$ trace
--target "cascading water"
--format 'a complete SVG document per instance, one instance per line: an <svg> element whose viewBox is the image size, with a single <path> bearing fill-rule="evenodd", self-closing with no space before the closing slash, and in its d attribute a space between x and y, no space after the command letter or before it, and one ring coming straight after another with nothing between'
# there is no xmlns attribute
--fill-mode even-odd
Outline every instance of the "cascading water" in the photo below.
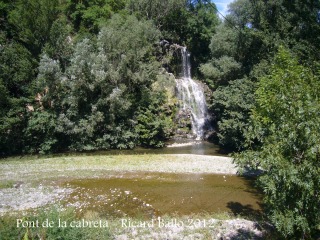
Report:
<svg viewBox="0 0 320 240"><path fill-rule="evenodd" d="M182 79L176 79L177 87L177 96L180 101L180 111L184 112L188 112L190 115L193 135L196 135L196 140L200 140L204 138L204 129L206 124L208 120L208 115L207 106L205 98L204 92L200 84L191 79L190 55L185 47L181 47L182 61Z"/></svg>

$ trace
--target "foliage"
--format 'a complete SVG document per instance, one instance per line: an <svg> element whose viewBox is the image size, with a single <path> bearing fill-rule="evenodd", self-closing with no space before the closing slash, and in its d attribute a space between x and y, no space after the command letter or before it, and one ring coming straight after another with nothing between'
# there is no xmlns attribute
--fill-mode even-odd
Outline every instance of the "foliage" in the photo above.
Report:
<svg viewBox="0 0 320 240"><path fill-rule="evenodd" d="M256 103L251 118L253 126L247 134L247 144L250 145L257 140L263 144L259 148L255 145L252 149L236 155L236 161L241 167L260 168L266 172L258 179L265 194L265 201L268 207L268 213L271 221L282 235L287 238L311 238L319 226L320 188L320 131L320 109L319 94L320 90L319 71L315 73L310 69L299 64L296 58L291 55L284 49L280 48L270 74L260 80L256 93Z"/></svg>
<svg viewBox="0 0 320 240"><path fill-rule="evenodd" d="M17 98L22 96L26 96L29 91L31 90L29 84L34 76L33 67L34 69L34 61L30 52L24 47L20 44L15 42L1 41L0 56L0 77L5 85L10 96Z"/></svg>
<svg viewBox="0 0 320 240"><path fill-rule="evenodd" d="M206 78L207 83L209 83L210 87L214 89L218 86L230 84L229 81L233 79L237 79L239 75L239 71L241 67L242 66L231 57L227 56L223 56L220 58L216 59L212 59L212 61L202 65L200 69L203 74Z"/></svg>
<svg viewBox="0 0 320 240"><path fill-rule="evenodd" d="M248 114L255 101L253 94L255 83L268 72L268 66L281 43L291 50L302 62L315 68L319 59L320 35L319 15L320 1L290 1L238 0L229 5L229 13L223 22L218 18L214 2L205 0L135 0L54 1L44 0L0 0L0 155L23 152L58 151L65 149L86 150L102 148L131 148L138 144L160 146L174 128L171 121L174 117L174 96L168 97L167 89L154 89L155 83L160 84L160 79L166 77L161 65L169 71L175 69L174 47L170 48L170 44L176 43L187 47L191 54L193 73L215 92L210 103L215 119L216 134L220 144L236 150L243 149L243 132L250 124ZM160 50L161 41L168 45ZM155 142L151 142L152 136L156 136Z"/></svg>
<svg viewBox="0 0 320 240"><path fill-rule="evenodd" d="M61 147L59 150L58 146L58 137L54 136L56 135L55 126L56 128L56 120L55 115L49 112L43 111L36 111L36 112L29 113L33 115L29 119L28 123L24 131L26 142L25 151L31 153L39 153L43 154L49 152L61 150Z"/></svg>
<svg viewBox="0 0 320 240"><path fill-rule="evenodd" d="M249 28L244 24L238 26L230 25L231 19L236 18L246 18L246 15L236 15L235 10L231 8L228 20L217 27L215 33L212 37L210 45L211 59L200 66L200 70L203 76L205 81L214 92L209 102L211 112L213 113L215 119L214 123L214 127L216 131L216 139L218 144L231 150L238 151L244 148L243 142L245 129L250 125L249 121L249 112L255 101L254 96L255 83L259 75L265 71L264 66L259 63L264 61L261 54L265 49L264 44L260 37L254 30Z"/></svg>
<svg viewBox="0 0 320 240"><path fill-rule="evenodd" d="M127 9L132 13L136 15L139 18L144 18L144 17L155 22L156 26L159 28L164 25L167 20L165 19L169 16L182 9L185 7L185 0L166 0L162 1L158 0L154 1L148 0L141 0L133 1L135 0L130 0L127 5Z"/></svg>
<svg viewBox="0 0 320 240"><path fill-rule="evenodd" d="M194 71L196 74L199 65L207 60L209 55L209 51L208 46L210 42L211 36L214 32L216 26L219 22L214 5L211 1L206 1L166 0L167 1L159 0L154 1L146 0L131 0L128 5L129 10L136 13L141 18L145 17L150 20L154 21L157 28L161 30L165 39L171 42L186 46L192 54L191 59Z"/></svg>
<svg viewBox="0 0 320 240"><path fill-rule="evenodd" d="M319 1L304 2L298 1L267 1L259 0L255 1L243 0L237 0L229 5L229 13L223 23L215 29L216 31L211 40L210 49L212 58L204 64L200 66L200 70L209 86L213 90L219 89L220 94L220 86L231 86L234 80L247 78L254 83L269 72L266 65L272 63L273 57L280 45L284 45L297 55L298 59L313 67L315 62L319 60L319 43L318 38L320 33L318 15L320 8ZM226 132L221 132L217 122L234 122L234 115L226 115L221 117L218 112L212 112L219 117L214 127L217 129L220 140L224 139ZM241 140L236 137L238 135L233 135L234 142L233 146L237 146ZM244 92L241 94L251 96L253 93L253 88L245 88L250 92ZM242 125L249 125L248 118L246 117L240 121ZM242 107L237 110L237 115L242 115ZM219 96L223 98L228 97L228 93L224 91L225 95ZM226 143L219 142L222 146Z"/></svg>
<svg viewBox="0 0 320 240"><path fill-rule="evenodd" d="M4 104L6 104L5 108L1 110L0 123L0 155L13 154L19 152L23 149L24 145L23 131L26 126L27 118L26 120L25 112L26 110L24 104L28 100L24 98L19 99L6 97Z"/></svg>
<svg viewBox="0 0 320 240"><path fill-rule="evenodd" d="M163 109L166 105L165 104L166 97L164 92L155 93L149 92L151 93L144 93L144 98L149 98L143 101L148 102L148 106L139 108L136 114L136 118L137 124L135 128L140 144L150 147L164 147L164 141L168 139L172 135L173 123L173 118L170 111Z"/></svg>
<svg viewBox="0 0 320 240"><path fill-rule="evenodd" d="M187 1L187 10L183 9L182 8L181 12L174 16L174 18L168 19L167 24L166 31L170 31L172 33L177 33L177 38L173 40L182 44L188 47L188 50L192 53L191 58L191 63L195 73L198 74L198 68L202 62L203 63L209 59L209 46L212 35L215 33L216 26L219 24L219 19L216 12L216 8L214 4L210 1L197 0L199 1ZM177 20L178 18L181 24L176 24Z"/></svg>
<svg viewBox="0 0 320 240"><path fill-rule="evenodd" d="M89 31L97 33L102 25L104 25L107 20L110 19L113 14L118 12L125 7L126 0L100 0L88 1L90 0L79 1L67 0L63 10L67 13L66 14L70 19L76 31Z"/></svg>
<svg viewBox="0 0 320 240"><path fill-rule="evenodd" d="M77 240L84 239L110 239L111 235L108 227L75 227L70 226L70 223L74 222L74 225L79 223L80 219L76 216L73 209L68 209L62 212L55 207L50 208L52 209L36 211L36 214L29 214L20 219L23 221L28 221L31 226L27 227L17 227L17 216L4 215L0 220L0 235L1 239L24 239L28 240L43 239L53 240L54 239ZM99 221L100 219L93 218L89 214L85 221ZM101 224L104 226L106 220L101 218ZM32 227L32 223L36 226L36 221L40 227ZM65 227L62 227L64 223L67 223ZM48 227L50 223L52 227ZM60 221L61 226L58 225Z"/></svg>
<svg viewBox="0 0 320 240"><path fill-rule="evenodd" d="M234 2L229 6L230 15L228 15L228 22L236 25L239 30L247 26L255 32L255 35L259 35L266 48L263 52L269 52L276 53L278 45L285 45L298 55L301 60L308 61L308 64L312 64L312 60L320 57L316 49L319 49L319 35L320 31L319 20L320 1L303 1L295 0L291 1L287 0L275 1L267 1L259 0L255 1L239 0Z"/></svg>
<svg viewBox="0 0 320 240"><path fill-rule="evenodd" d="M159 69L159 64L154 56L156 49L153 44L159 40L160 34L149 21L138 21L134 16L122 17L116 14L99 34L96 42L85 39L77 44L73 54L70 58L70 63L64 72L59 61L51 59L47 55L43 55L40 63L38 79L38 89L48 89L42 100L42 104L46 111L57 114L56 127L51 129L49 124L45 125L48 129L44 132L51 133L42 140L46 143L55 144L53 136L63 136L63 142L72 150L91 150L103 148L133 148L139 141L138 135L149 122L142 122L142 114L136 113L140 109L150 109L150 99L144 95L150 95L151 85L156 79ZM143 138L154 138L155 144L142 143L146 145L156 145L166 137L163 132L167 125L163 122L155 128L160 132L154 135L150 132L144 134ZM37 122L34 118L39 114L33 113L31 120ZM164 100L156 106L160 108ZM32 131L40 133L37 128ZM134 119L139 116L137 121Z"/></svg>
<svg viewBox="0 0 320 240"><path fill-rule="evenodd" d="M59 62L62 68L65 69L69 63L70 58L72 54L73 49L72 46L73 41L71 36L72 30L72 28L65 17L61 16L53 22L53 23L50 30L50 34L47 42L42 50L43 53L45 53L51 58L55 60L59 60Z"/></svg>
<svg viewBox="0 0 320 240"><path fill-rule="evenodd" d="M41 0L18 0L14 9L10 13L9 18L9 22L13 27L13 36L23 43L32 54L36 57L40 54L42 48L48 39L52 23L54 22L57 17L59 12L58 7L59 1Z"/></svg>
<svg viewBox="0 0 320 240"><path fill-rule="evenodd" d="M187 45L192 52L193 62L195 67L209 56L208 45L218 19L214 9L207 1L153 1L141 0L135 1L125 0L117 1L111 0L79 1L17 0L13 1L1 0L0 5L0 54L0 90L1 94L0 111L0 149L1 155L26 152L51 152L67 150L90 150L104 148L131 148L138 144L150 146L162 146L163 142L171 133L173 128L172 121L175 112L174 97L166 88L153 90L154 82L161 86L160 79L167 78L166 72L161 69L161 64L167 64L171 61L168 52L160 49L159 45L160 39L168 39L172 43ZM144 119L157 119L152 123ZM144 131L143 137L138 136Z"/></svg>
<svg viewBox="0 0 320 240"><path fill-rule="evenodd" d="M255 100L253 92L255 88L255 83L247 79L240 79L230 82L228 86L220 86L213 94L211 102L213 102L209 109L215 113L215 120L218 132L217 136L219 144L226 148L240 150L244 148L245 133L250 125L248 120L251 109L253 107Z"/></svg>
<svg viewBox="0 0 320 240"><path fill-rule="evenodd" d="M317 49L319 49L319 35L320 31L319 20L320 1L304 1L294 0L295 1L284 0L280 1L257 1L253 4L251 6L253 14L251 23L254 28L260 29L267 33L265 37L268 41L270 45L272 45L280 43L285 44L291 48L301 59L307 60L310 64L314 58L319 58L319 55Z"/></svg>
<svg viewBox="0 0 320 240"><path fill-rule="evenodd" d="M2 41L0 49L0 89L1 95L0 108L1 106L0 115L0 155L8 153L14 153L21 150L23 143L22 132L26 123L25 110L26 112L25 106L29 101L28 97L29 97L32 87L30 84L31 80L32 82L34 61L29 51L21 45L15 42Z"/></svg>

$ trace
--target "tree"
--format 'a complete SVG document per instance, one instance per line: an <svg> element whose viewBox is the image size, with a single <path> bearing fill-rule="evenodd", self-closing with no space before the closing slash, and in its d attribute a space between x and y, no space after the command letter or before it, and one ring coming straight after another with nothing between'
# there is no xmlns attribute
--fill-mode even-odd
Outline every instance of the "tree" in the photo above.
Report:
<svg viewBox="0 0 320 240"><path fill-rule="evenodd" d="M157 28L160 29L165 25L167 20L168 20L167 17L178 12L182 9L186 7L186 3L185 0L139 0L133 1L135 0L130 0L127 5L127 9L133 14L137 15L138 18L145 18L154 22Z"/></svg>
<svg viewBox="0 0 320 240"><path fill-rule="evenodd" d="M42 52L46 54L51 58L55 60L59 60L62 69L65 70L69 64L70 58L72 54L73 49L72 47L74 40L73 41L72 29L65 16L61 16L54 21L52 25L50 30L50 34L46 43L42 51Z"/></svg>
<svg viewBox="0 0 320 240"><path fill-rule="evenodd" d="M171 135L172 137L173 121L173 117L171 113L170 109L166 109L167 105L166 100L166 96L165 92L157 92L149 91L144 93L144 98L138 110L135 115L135 119L137 122L135 129L139 140L139 144L143 146L152 147L163 147L165 144L165 140L168 140Z"/></svg>
<svg viewBox="0 0 320 240"><path fill-rule="evenodd" d="M237 164L243 168L261 169L265 172L259 177L259 182L265 195L265 201L269 218L279 232L286 238L295 238L300 239L311 238L318 229L320 221L319 213L320 209L320 110L319 94L320 90L320 72L312 70L298 63L297 59L286 50L281 47L276 57L270 74L260 79L256 93L256 104L251 115L252 127L247 134L247 143L250 149L234 156ZM259 145L253 143L259 141Z"/></svg>
<svg viewBox="0 0 320 240"><path fill-rule="evenodd" d="M88 31L92 33L98 33L101 27L110 19L113 14L118 12L125 8L126 0L93 0L95 1L89 0L76 1L72 0L66 0L66 3L64 7L64 11L69 18L73 24L74 29L78 32L86 32Z"/></svg>
<svg viewBox="0 0 320 240"><path fill-rule="evenodd" d="M105 28L102 28L96 40L85 39L76 45L67 68L63 69L59 60L55 60L44 54L40 62L37 84L39 89L47 89L42 99L42 107L37 110L48 114L33 113L29 123L31 136L44 136L47 144L41 148L49 149L49 144L57 147L56 140L60 136L62 141L72 150L88 150L112 148L132 148L140 141L136 127L138 123L140 130L151 122L142 121L140 109L146 112L155 111L153 106L146 96L157 94L152 89L152 84L156 81L160 66L155 57L160 36L160 32L154 28L152 22L144 20L140 21L133 16L126 16L114 15L110 20ZM154 136L150 132L156 145L165 135L160 132L166 127L161 119L161 124L155 127L159 133ZM46 132L41 128L35 128L41 117L48 122ZM145 129L151 129L147 125Z"/></svg>
<svg viewBox="0 0 320 240"><path fill-rule="evenodd" d="M0 17L1 15L0 22L0 32L1 38L5 38L9 36L11 37L12 31L9 21L9 15L12 10L14 7L14 5L15 1L5 0L0 0Z"/></svg>
<svg viewBox="0 0 320 240"><path fill-rule="evenodd" d="M30 84L34 75L33 68L34 70L35 63L30 52L25 47L13 41L11 42L5 39L0 42L0 89L1 93L0 114L0 155L12 154L20 152L23 148L24 145L23 130L26 124L26 105L32 101L30 97L32 90L32 84Z"/></svg>
<svg viewBox="0 0 320 240"><path fill-rule="evenodd" d="M234 2L230 5L229 14L226 20L218 26L211 39L210 48L210 54L211 58L206 63L201 65L200 68L204 80L213 91L213 95L209 101L210 109L213 115L214 120L213 124L216 131L215 139L217 143L224 147L234 151L238 151L244 148L244 134L249 124L249 114L254 102L254 90L258 75L265 70L260 63L269 56L266 52L265 45L259 33L254 29L250 28L249 24L252 16L249 1L244 0ZM260 68L259 72L256 68Z"/></svg>
<svg viewBox="0 0 320 240"><path fill-rule="evenodd" d="M252 28L265 33L263 36L264 41L269 45L268 48L271 49L277 44L281 44L285 45L298 55L301 60L306 61L311 65L314 59L319 59L319 53L318 49L320 48L319 42L320 30L319 20L320 2L317 0L304 1L294 0L268 1L258 0L250 1L249 7L251 14L249 21ZM276 52L276 48L272 50Z"/></svg>
<svg viewBox="0 0 320 240"><path fill-rule="evenodd" d="M216 13L216 9L211 1L206 1L200 0L196 1L178 0L165 0L167 1L159 0L154 1L146 0L133 0L129 2L128 7L131 12L136 14L140 18L146 18L153 21L157 27L162 33L164 38L172 43L174 43L186 46L191 53L191 60L195 75L198 74L198 69L199 65L207 60L209 56L209 45L211 37L215 30L215 27L219 24L219 19Z"/></svg>
<svg viewBox="0 0 320 240"><path fill-rule="evenodd" d="M59 1L43 0L17 0L15 8L10 12L9 17L9 21L13 29L13 38L20 42L32 53L35 58L37 58L41 52L42 48L47 41L50 34L51 25L56 19L59 13L58 7Z"/></svg>
<svg viewBox="0 0 320 240"><path fill-rule="evenodd" d="M238 151L243 149L244 147L245 134L250 125L249 119L250 113L255 101L254 96L254 92L256 85L256 83L246 78L232 81L226 86L220 86L213 94L211 98L211 104L209 107L210 111L214 112L214 120L217 131L217 142L226 149Z"/></svg>

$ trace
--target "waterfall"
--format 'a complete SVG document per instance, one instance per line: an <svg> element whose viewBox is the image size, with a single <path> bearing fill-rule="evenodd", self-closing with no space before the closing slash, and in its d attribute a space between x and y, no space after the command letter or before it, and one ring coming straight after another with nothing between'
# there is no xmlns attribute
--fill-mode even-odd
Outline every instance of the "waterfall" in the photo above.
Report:
<svg viewBox="0 0 320 240"><path fill-rule="evenodd" d="M203 89L200 84L194 81L191 77L190 54L185 47L181 47L182 67L182 78L176 79L177 87L177 96L180 101L180 112L186 112L190 117L193 135L199 140L203 139L204 135L204 129L208 119L208 115L207 106Z"/></svg>

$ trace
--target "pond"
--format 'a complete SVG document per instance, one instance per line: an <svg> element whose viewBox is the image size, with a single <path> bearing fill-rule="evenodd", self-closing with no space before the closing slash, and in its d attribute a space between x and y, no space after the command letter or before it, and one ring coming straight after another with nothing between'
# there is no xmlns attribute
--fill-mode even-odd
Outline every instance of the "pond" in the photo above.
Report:
<svg viewBox="0 0 320 240"><path fill-rule="evenodd" d="M254 180L232 175L195 174L154 173L150 172L128 172L108 174L105 178L73 180L64 183L65 186L74 188L75 190L66 201L67 206L75 206L79 214L90 210L100 213L100 215L109 217L138 216L152 217L167 214L186 215L202 213L209 213L231 212L235 214L250 215L256 215L260 213L260 209L261 196L252 186Z"/></svg>

